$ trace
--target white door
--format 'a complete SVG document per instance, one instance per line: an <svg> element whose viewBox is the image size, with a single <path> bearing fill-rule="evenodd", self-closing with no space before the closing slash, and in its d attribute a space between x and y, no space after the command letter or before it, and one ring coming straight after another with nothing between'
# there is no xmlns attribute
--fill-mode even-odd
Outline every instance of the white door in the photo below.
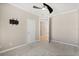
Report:
<svg viewBox="0 0 79 59"><path fill-rule="evenodd" d="M49 23L48 19L43 19L45 20L41 20L40 23L40 40L43 41L49 42Z"/></svg>
<svg viewBox="0 0 79 59"><path fill-rule="evenodd" d="M36 25L35 20L31 19L28 19L27 22L27 43L30 43L35 42L35 34L36 30L34 29L36 29L35 25L35 23Z"/></svg>

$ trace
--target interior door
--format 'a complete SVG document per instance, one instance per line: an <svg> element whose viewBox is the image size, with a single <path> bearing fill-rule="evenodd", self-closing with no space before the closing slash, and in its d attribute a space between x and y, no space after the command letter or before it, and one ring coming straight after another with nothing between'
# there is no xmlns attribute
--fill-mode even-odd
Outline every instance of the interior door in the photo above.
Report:
<svg viewBox="0 0 79 59"><path fill-rule="evenodd" d="M31 19L28 19L27 22L27 42L30 43L37 41L35 39L35 37L36 27L35 26L36 22L35 24L35 20Z"/></svg>
<svg viewBox="0 0 79 59"><path fill-rule="evenodd" d="M40 40L43 41L49 42L49 23L47 19L45 20L40 21Z"/></svg>

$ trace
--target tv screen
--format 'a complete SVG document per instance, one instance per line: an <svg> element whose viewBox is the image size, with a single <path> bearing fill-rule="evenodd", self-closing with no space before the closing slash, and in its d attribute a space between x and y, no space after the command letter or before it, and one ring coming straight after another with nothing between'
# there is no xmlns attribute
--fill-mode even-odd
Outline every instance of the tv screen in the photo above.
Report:
<svg viewBox="0 0 79 59"><path fill-rule="evenodd" d="M17 20L10 19L10 24L14 24L17 25L19 24L19 21Z"/></svg>

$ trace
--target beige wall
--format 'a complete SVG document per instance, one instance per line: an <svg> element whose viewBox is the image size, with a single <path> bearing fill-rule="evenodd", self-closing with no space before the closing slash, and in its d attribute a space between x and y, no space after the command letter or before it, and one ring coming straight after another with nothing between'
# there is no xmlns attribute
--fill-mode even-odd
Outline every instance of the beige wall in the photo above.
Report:
<svg viewBox="0 0 79 59"><path fill-rule="evenodd" d="M38 16L32 14L19 9L20 8L17 8L8 4L0 4L0 51L10 48L14 47L15 46L21 45L26 43L27 45L27 41L26 36L27 35L26 31L27 27L26 29L26 22L27 24L26 20L29 18L37 20L36 23L37 24L36 27L37 31L36 32L36 40L38 37L38 30L39 26L38 21ZM9 24L9 19L11 18L17 18L19 21L19 25L16 26L14 25Z"/></svg>
<svg viewBox="0 0 79 59"><path fill-rule="evenodd" d="M78 17L78 10L75 10L65 13L53 16L52 19L52 40L66 43L71 44L76 44L77 46L78 42L78 25L79 27L78 22L79 18Z"/></svg>
<svg viewBox="0 0 79 59"><path fill-rule="evenodd" d="M77 13L78 13L78 22L77 20L78 26L78 47L79 45L79 9Z"/></svg>

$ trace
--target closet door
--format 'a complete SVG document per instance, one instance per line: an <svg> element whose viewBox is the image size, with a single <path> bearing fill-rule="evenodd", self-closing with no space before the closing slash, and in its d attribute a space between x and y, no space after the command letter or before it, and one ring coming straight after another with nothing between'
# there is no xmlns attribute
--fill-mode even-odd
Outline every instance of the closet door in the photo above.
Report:
<svg viewBox="0 0 79 59"><path fill-rule="evenodd" d="M35 20L32 19L28 19L27 22L27 37L26 35L27 39L27 42L30 43L35 42L35 36L36 28L35 23L36 25Z"/></svg>

